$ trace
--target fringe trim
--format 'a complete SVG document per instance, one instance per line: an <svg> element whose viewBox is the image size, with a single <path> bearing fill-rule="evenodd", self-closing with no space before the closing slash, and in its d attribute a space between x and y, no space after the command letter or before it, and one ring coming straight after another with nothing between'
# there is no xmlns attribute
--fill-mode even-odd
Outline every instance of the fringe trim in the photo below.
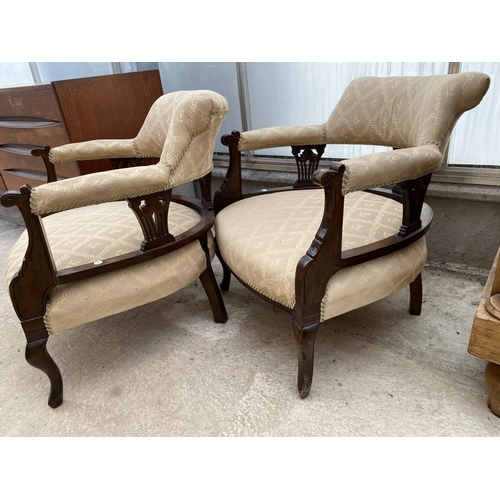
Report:
<svg viewBox="0 0 500 500"><path fill-rule="evenodd" d="M239 151L248 151L261 149L265 149L277 147L298 146L305 145L303 146L312 145L326 144L326 142L317 141L309 142L290 142L274 144L265 144L264 146L260 146L256 149L252 148L242 148L241 146L242 140L241 135L238 143L238 147Z"/></svg>
<svg viewBox="0 0 500 500"><path fill-rule="evenodd" d="M230 268L232 273L234 274L242 281L252 289L275 302L279 303L290 309L293 309L295 305L295 296L291 304L291 305L282 300L278 300L274 297L267 293L256 289L248 280L244 279L236 272L231 268Z"/></svg>
<svg viewBox="0 0 500 500"><path fill-rule="evenodd" d="M47 299L46 306L46 311L43 318L44 323L49 336L54 335L55 333L52 328L50 324L49 317L50 315L51 303L49 299Z"/></svg>
<svg viewBox="0 0 500 500"><path fill-rule="evenodd" d="M424 262L416 274L412 275L413 277L406 282L406 279L404 285L402 285L396 290L373 301L368 303L361 307L368 305L383 299L401 290L412 283L416 278L422 271L425 265L425 258ZM323 322L338 316L340 315L332 316L327 318L325 317L326 311L326 302L328 302L329 298L326 292L321 303L320 322ZM351 311L355 309L351 309L341 314L344 314ZM373 262L378 259L373 259L367 262ZM412 244L416 244L419 240L418 240ZM362 263L357 265L363 265ZM397 251L393 253L397 253Z"/></svg>
<svg viewBox="0 0 500 500"><path fill-rule="evenodd" d="M117 155L95 156L77 156L69 158L66 158L62 160L54 160L49 152L49 159L53 164L57 164L75 161L97 160L102 159L127 158L135 158L137 157L142 158L153 157L157 157L157 155L151 154L137 154L133 156L127 155Z"/></svg>

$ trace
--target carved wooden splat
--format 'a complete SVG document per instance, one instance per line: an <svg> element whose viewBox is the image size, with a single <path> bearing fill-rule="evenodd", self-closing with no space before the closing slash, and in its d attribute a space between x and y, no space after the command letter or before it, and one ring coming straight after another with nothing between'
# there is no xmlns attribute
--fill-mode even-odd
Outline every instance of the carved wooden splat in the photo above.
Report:
<svg viewBox="0 0 500 500"><path fill-rule="evenodd" d="M296 161L298 174L298 177L294 184L294 187L300 187L313 185L312 176L313 172L318 168L319 162L325 150L325 145L305 145L301 146L292 146L292 153Z"/></svg>
<svg viewBox="0 0 500 500"><path fill-rule="evenodd" d="M169 233L168 226L168 210L172 195L172 191L169 190L148 195L141 196L134 198L128 199L128 205L134 211L144 235L144 239L141 246L141 251L145 251L154 248L158 247L175 240L175 237Z"/></svg>

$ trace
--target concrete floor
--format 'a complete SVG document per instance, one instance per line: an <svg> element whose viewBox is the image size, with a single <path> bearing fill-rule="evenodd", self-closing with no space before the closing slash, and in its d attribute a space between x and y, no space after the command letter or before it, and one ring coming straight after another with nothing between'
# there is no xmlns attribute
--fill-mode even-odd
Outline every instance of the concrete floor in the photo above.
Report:
<svg viewBox="0 0 500 500"><path fill-rule="evenodd" d="M474 313L486 278L428 267L423 272L425 300L422 317L407 314L408 290L324 323L318 333L313 387L307 400L301 400L296 389L296 360L290 317L254 296L233 279L230 291L224 294L229 320L224 326L213 323L208 303L199 282L161 301L61 333L49 339L48 349L62 371L65 387L65 402L55 411L47 406L48 378L24 361L25 339L4 286L0 287L0 436L500 436L500 419L491 414L486 405L487 391L483 375L485 362L466 353ZM13 210L0 210L0 269L3 276L8 251L23 229ZM222 271L216 259L213 266L219 279Z"/></svg>

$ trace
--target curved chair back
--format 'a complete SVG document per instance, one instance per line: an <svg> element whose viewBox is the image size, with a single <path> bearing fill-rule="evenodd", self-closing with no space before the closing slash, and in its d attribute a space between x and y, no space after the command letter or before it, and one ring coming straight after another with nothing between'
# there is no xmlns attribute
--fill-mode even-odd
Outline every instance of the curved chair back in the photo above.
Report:
<svg viewBox="0 0 500 500"><path fill-rule="evenodd" d="M209 173L212 168L212 158L215 146L215 141L223 120L228 111L228 104L225 98L215 92L207 90L198 91L182 91L170 93L160 97L153 105L148 114L142 127L134 141L134 147L140 156L160 157L159 165L168 168L168 181L166 185L166 189L200 178Z"/></svg>
<svg viewBox="0 0 500 500"><path fill-rule="evenodd" d="M477 106L489 88L490 79L486 74L474 72L428 77L371 77L357 78L350 83L326 123L327 143L338 144L363 144L387 146L397 148L406 148L432 144L444 152L454 125L462 113Z"/></svg>

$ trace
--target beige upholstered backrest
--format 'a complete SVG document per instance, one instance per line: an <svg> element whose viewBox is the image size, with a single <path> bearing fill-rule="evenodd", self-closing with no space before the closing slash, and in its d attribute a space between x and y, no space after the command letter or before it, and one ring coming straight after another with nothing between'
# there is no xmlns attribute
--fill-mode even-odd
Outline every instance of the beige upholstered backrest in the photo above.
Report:
<svg viewBox="0 0 500 500"><path fill-rule="evenodd" d="M134 141L134 147L140 156L160 156L160 164L169 170L169 188L205 176L212 168L212 158L215 146L215 141L223 120L228 111L228 104L225 98L212 91L204 90L200 91L182 91L166 94L157 99L150 110L140 131Z"/></svg>
<svg viewBox="0 0 500 500"><path fill-rule="evenodd" d="M326 123L327 143L348 144L366 144L405 148L431 144L437 146L443 154L453 126L462 113L477 106L488 89L490 81L488 76L482 73L468 72L457 74L438 76L410 77L368 77L355 79L348 86Z"/></svg>

